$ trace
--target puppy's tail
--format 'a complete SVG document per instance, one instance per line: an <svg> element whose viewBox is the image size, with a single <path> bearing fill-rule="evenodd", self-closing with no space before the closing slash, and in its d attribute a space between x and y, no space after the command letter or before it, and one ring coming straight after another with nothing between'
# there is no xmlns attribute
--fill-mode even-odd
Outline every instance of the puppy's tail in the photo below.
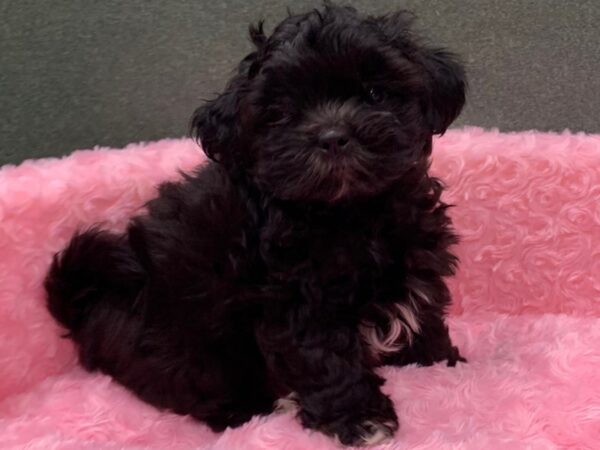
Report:
<svg viewBox="0 0 600 450"><path fill-rule="evenodd" d="M119 235L96 229L75 235L65 250L55 256L45 281L45 287L47 294L47 307L56 320L69 330L69 334L74 337L85 324L92 310L101 305L111 309L126 311L132 307L144 284L145 274L143 268L130 246L126 235Z"/></svg>

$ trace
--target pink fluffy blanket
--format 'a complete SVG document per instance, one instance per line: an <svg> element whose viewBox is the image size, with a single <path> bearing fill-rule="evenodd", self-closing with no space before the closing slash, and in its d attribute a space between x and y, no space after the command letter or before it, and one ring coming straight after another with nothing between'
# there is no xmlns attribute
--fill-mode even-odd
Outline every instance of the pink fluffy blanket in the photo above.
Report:
<svg viewBox="0 0 600 450"><path fill-rule="evenodd" d="M458 205L450 211L463 241L456 249L462 263L459 275L450 282L455 302L450 321L452 336L470 362L451 369L442 364L431 367L381 368L386 390L394 401L402 425L393 442L381 448L456 449L501 449L600 448L600 136L535 133L504 134L470 128L450 132L435 143L433 171L449 185L445 201ZM53 253L61 249L75 230L98 222L118 230L153 195L158 182L179 177L178 169L189 170L203 161L200 150L189 140L165 140L156 143L130 146L123 150L100 149L77 152L67 158L32 161L0 170L0 448L73 449L333 449L336 445L321 434L304 431L290 413L257 418L243 426L217 435L200 423L144 405L105 375L86 373L77 366L72 345L46 312L41 284Z"/></svg>

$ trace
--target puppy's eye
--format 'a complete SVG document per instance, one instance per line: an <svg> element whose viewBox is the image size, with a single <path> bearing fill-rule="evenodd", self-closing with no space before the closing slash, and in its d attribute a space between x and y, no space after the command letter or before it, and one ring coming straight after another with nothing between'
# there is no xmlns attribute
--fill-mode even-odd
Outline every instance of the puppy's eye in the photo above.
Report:
<svg viewBox="0 0 600 450"><path fill-rule="evenodd" d="M380 103L385 100L387 96L386 92L382 89L378 87L374 86L372 86L367 89L367 94L370 101L374 103Z"/></svg>

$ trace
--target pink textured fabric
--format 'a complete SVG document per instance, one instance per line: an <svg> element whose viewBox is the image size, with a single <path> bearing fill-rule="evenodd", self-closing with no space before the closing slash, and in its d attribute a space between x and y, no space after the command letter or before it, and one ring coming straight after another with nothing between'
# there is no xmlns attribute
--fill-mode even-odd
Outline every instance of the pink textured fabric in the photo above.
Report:
<svg viewBox="0 0 600 450"><path fill-rule="evenodd" d="M451 212L463 240L456 250L462 261L459 275L450 282L455 301L450 321L453 338L470 362L453 369L440 364L433 367L381 368L387 382L384 389L395 402L402 426L394 441L379 447L387 449L505 449L600 449L600 135L526 133L508 134L471 128L449 132L435 143L433 171L447 183L446 201L457 205ZM67 158L33 161L0 169L0 448L5 449L274 449L335 449L335 444L321 434L305 432L289 414L257 418L242 427L219 434L211 433L203 424L146 406L106 376L86 373L77 366L71 343L59 337L61 331L45 311L41 284L53 253L62 248L76 229L98 222L119 230L153 193L158 182L179 177L178 169L189 170L204 160L199 150L189 140L166 140L119 150L100 149L77 152Z"/></svg>

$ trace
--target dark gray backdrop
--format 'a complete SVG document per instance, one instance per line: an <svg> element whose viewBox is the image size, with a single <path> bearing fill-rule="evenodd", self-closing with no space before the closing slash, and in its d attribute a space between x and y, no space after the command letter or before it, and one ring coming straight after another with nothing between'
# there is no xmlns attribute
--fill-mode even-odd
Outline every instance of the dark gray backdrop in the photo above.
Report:
<svg viewBox="0 0 600 450"><path fill-rule="evenodd" d="M269 29L286 14L287 5L297 12L318 5L319 1L297 0L232 0L216 1L88 0L70 1L0 0L0 164L29 158L63 154L96 145L121 146L129 142L185 135L189 116L201 100L221 89L234 64L250 49L245 33L248 23L264 16ZM345 2L371 14L407 7L419 15L418 26L437 44L446 45L461 54L468 65L471 87L468 106L457 125L469 124L511 130L536 129L600 132L600 0L387 0L383 1L349 0Z"/></svg>

